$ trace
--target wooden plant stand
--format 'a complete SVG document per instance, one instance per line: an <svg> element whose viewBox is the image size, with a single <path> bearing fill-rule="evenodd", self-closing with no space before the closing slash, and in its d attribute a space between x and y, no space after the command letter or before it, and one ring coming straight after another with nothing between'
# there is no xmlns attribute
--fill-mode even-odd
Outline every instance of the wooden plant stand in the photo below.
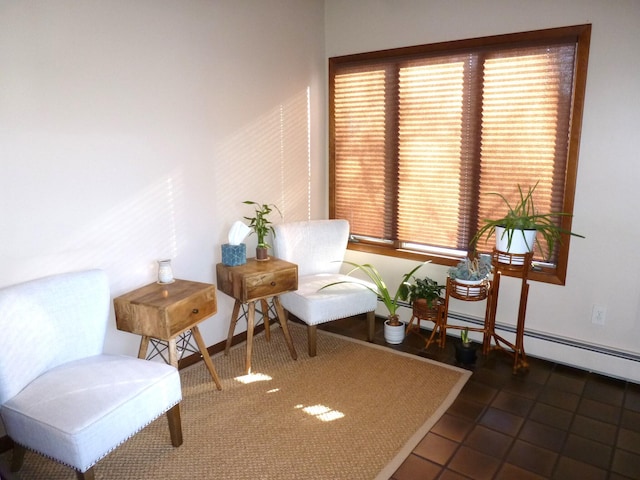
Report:
<svg viewBox="0 0 640 480"><path fill-rule="evenodd" d="M456 280L449 277L447 280L445 302L443 316L443 322L440 328L440 347L444 349L446 340L446 332L447 328L462 330L467 329L471 331L483 333L483 354L487 355L490 349L491 332L490 325L490 310L491 300L494 288L491 281L485 279L480 285L468 285L456 282ZM487 300L487 306L485 310L485 320L483 327L472 327L456 325L450 325L446 323L451 298L463 301L480 301Z"/></svg>
<svg viewBox="0 0 640 480"><path fill-rule="evenodd" d="M524 329L529 286L528 281L528 276L531 266L533 253L519 254L512 254L498 251L494 249L492 261L494 269L493 284L493 293L490 297L487 320L490 340L493 339L495 343L491 350L500 350L510 354L514 357L513 374L522 369L528 369L529 366L524 348ZM494 331L500 281L503 272L508 272L521 279L521 291L515 339L512 343Z"/></svg>
<svg viewBox="0 0 640 480"><path fill-rule="evenodd" d="M406 328L405 335L412 331L416 333L422 337L420 330L420 322L423 320L434 322L434 326L429 338L425 340L425 350L429 347L435 336L441 327L444 321L444 299L438 298L433 301L431 308L428 307L426 302L420 302L414 301L412 306L413 310L411 319Z"/></svg>

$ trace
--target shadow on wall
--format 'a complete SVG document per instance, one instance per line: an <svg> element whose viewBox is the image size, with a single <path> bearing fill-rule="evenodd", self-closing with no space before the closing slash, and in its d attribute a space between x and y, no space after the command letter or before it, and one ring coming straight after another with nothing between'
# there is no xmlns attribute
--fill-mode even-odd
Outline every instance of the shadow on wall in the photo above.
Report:
<svg viewBox="0 0 640 480"><path fill-rule="evenodd" d="M234 221L239 220L243 216L242 201L249 199L262 203L273 203L277 205L286 221L303 220L310 218L311 180L310 130L310 91L308 87L253 121L237 132L215 150L215 186L216 198L225 200L217 202L221 222L226 227L221 230L225 235ZM238 209L239 218L231 218L229 207ZM274 222L282 221L274 218Z"/></svg>
<svg viewBox="0 0 640 480"><path fill-rule="evenodd" d="M41 255L20 259L20 276L22 281L62 272L90 268L101 268L108 271L113 294L130 287L133 278L152 279L156 275L158 259L175 257L180 248L179 233L185 229L178 224L183 217L183 176L181 170L175 170L159 179L130 198L121 201L113 208L95 217L65 237L67 241L53 247Z"/></svg>

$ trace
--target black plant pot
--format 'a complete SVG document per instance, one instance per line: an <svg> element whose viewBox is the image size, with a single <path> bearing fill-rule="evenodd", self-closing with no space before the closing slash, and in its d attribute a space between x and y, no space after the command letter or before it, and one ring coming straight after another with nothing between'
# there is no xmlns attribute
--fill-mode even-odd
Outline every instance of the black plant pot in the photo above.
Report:
<svg viewBox="0 0 640 480"><path fill-rule="evenodd" d="M474 364L476 361L476 350L472 343L466 345L461 342L455 344L455 356L456 360L459 364L468 365Z"/></svg>

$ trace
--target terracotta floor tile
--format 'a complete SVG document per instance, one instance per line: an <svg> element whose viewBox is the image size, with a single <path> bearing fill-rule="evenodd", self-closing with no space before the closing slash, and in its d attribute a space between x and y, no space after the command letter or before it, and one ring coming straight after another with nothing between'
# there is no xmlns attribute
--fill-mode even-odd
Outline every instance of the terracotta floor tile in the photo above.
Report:
<svg viewBox="0 0 640 480"><path fill-rule="evenodd" d="M557 428L568 430L571 424L573 415L572 413L562 409L544 404L535 404L529 416L529 418L544 424Z"/></svg>
<svg viewBox="0 0 640 480"><path fill-rule="evenodd" d="M577 410L581 397L578 395L574 394L551 388L547 388L542 391L538 400L543 403L573 412Z"/></svg>
<svg viewBox="0 0 640 480"><path fill-rule="evenodd" d="M527 415L535 402L533 400L522 396L513 394L509 392L501 391L496 396L491 405L491 406L514 414L523 417Z"/></svg>
<svg viewBox="0 0 640 480"><path fill-rule="evenodd" d="M553 477L556 480L607 480L607 471L574 459L566 457L560 457L557 464Z"/></svg>
<svg viewBox="0 0 640 480"><path fill-rule="evenodd" d="M474 381L472 376L472 380L468 382L463 388L460 394L460 397L475 402L487 405L492 401L497 394L499 390L495 388Z"/></svg>
<svg viewBox="0 0 640 480"><path fill-rule="evenodd" d="M563 450L563 456L567 456L588 464L601 468L608 468L610 464L613 447L573 434L569 434L567 441Z"/></svg>
<svg viewBox="0 0 640 480"><path fill-rule="evenodd" d="M557 459L559 455L555 452L536 446L517 439L506 458L507 463L515 465L523 469L548 478L552 473Z"/></svg>
<svg viewBox="0 0 640 480"><path fill-rule="evenodd" d="M557 452L562 451L567 436L567 432L550 426L530 420L527 420L523 426L518 438L540 447Z"/></svg>
<svg viewBox="0 0 640 480"><path fill-rule="evenodd" d="M448 410L447 413L460 417L470 421L475 422L479 419L485 409L487 408L485 404L479 403L468 399L464 397L459 396L454 402Z"/></svg>
<svg viewBox="0 0 640 480"><path fill-rule="evenodd" d="M454 441L461 442L473 427L474 423L464 419L446 413L434 426L431 430L432 432Z"/></svg>
<svg viewBox="0 0 640 480"><path fill-rule="evenodd" d="M592 375L588 379L583 392L583 397L598 401L604 403L616 406L622 406L624 402L625 392L625 382L617 379L614 379L598 375Z"/></svg>
<svg viewBox="0 0 640 480"><path fill-rule="evenodd" d="M498 458L503 458L513 442L514 438L499 432L490 429L481 425L476 425L470 433L465 441L465 445L488 455Z"/></svg>
<svg viewBox="0 0 640 480"><path fill-rule="evenodd" d="M524 418L495 408L489 408L484 414L480 420L480 423L485 426L511 436L515 436L524 422Z"/></svg>
<svg viewBox="0 0 640 480"><path fill-rule="evenodd" d="M450 462L448 467L449 469L467 476L475 480L487 480L492 479L494 475L501 463L500 460L467 447L463 446L456 453Z"/></svg>
<svg viewBox="0 0 640 480"><path fill-rule="evenodd" d="M425 459L412 454L408 457L393 475L393 480L429 480L436 479L443 468Z"/></svg>
<svg viewBox="0 0 640 480"><path fill-rule="evenodd" d="M616 444L617 447L630 452L636 454L640 455L640 433L625 429L619 429L618 436Z"/></svg>
<svg viewBox="0 0 640 480"><path fill-rule="evenodd" d="M626 476L632 479L636 479L640 478L640 456L623 450L615 450L611 471Z"/></svg>
<svg viewBox="0 0 640 480"><path fill-rule="evenodd" d="M501 468L495 477L494 476L495 480L544 480L546 477L541 476L529 471L523 469L517 466L510 464L504 463Z"/></svg>
<svg viewBox="0 0 640 480"><path fill-rule="evenodd" d="M445 465L449 460L459 446L459 443L431 432L415 447L413 453L433 462L440 465Z"/></svg>
<svg viewBox="0 0 640 480"><path fill-rule="evenodd" d="M617 425L604 422L580 415L576 415L570 428L570 432L592 440L607 444L614 444L618 428Z"/></svg>
<svg viewBox="0 0 640 480"><path fill-rule="evenodd" d="M620 422L621 412L621 408L587 398L582 398L577 412L582 415L602 421L607 423L616 424Z"/></svg>

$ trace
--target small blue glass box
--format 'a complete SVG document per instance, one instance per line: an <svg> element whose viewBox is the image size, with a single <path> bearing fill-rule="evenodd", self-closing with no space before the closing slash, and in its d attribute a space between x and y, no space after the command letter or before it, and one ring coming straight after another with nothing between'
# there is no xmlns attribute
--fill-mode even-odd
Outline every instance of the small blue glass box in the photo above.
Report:
<svg viewBox="0 0 640 480"><path fill-rule="evenodd" d="M246 244L242 243L238 245L224 244L222 246L222 263L227 266L237 266L242 265L246 263Z"/></svg>

